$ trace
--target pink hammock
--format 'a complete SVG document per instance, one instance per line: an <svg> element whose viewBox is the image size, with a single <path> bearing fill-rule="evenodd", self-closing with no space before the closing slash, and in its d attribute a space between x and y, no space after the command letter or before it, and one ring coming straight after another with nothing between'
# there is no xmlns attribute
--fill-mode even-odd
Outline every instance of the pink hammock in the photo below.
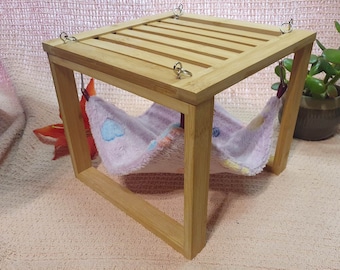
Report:
<svg viewBox="0 0 340 270"><path fill-rule="evenodd" d="M86 111L89 118L92 133L100 156L105 167L110 174L117 175L124 175L134 173L183 173L184 169L184 131L179 124L180 113L154 103L143 115L136 117L130 116L124 111L96 96L91 96L86 104ZM260 173L267 163L270 155L275 118L281 105L280 99L275 96L270 98L265 107L246 127L226 111L220 105L216 104L213 122L211 164L210 169L212 173L228 172L250 176Z"/></svg>

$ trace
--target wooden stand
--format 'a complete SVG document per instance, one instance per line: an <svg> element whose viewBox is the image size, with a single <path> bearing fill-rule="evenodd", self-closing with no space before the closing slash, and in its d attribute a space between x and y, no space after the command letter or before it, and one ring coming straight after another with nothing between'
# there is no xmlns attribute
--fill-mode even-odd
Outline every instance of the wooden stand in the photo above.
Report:
<svg viewBox="0 0 340 270"><path fill-rule="evenodd" d="M315 32L296 30L282 35L279 28L237 21L187 14L175 19L173 13L166 13L75 35L76 40L66 40L56 39L42 43L48 55L67 138L75 174L80 180L121 209L186 257L191 259L197 255L206 243L207 204L214 96L225 89L291 53L295 53L294 64L286 99L276 151L267 167L277 175L285 169L292 139L301 95L312 45L315 39ZM142 199L92 167L84 129L73 71L83 73L178 111L184 115L185 123L184 225L180 224ZM179 60L184 68L191 72L192 77L182 74L182 79L178 79L172 68Z"/></svg>

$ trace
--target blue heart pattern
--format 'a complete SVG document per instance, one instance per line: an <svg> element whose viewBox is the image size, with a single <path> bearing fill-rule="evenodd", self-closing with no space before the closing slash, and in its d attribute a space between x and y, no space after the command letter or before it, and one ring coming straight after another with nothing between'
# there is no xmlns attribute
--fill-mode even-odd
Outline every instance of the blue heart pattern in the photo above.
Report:
<svg viewBox="0 0 340 270"><path fill-rule="evenodd" d="M109 118L107 118L102 125L101 130L101 135L103 140L106 141L111 141L115 139L117 137L121 137L125 134L124 130L120 124Z"/></svg>

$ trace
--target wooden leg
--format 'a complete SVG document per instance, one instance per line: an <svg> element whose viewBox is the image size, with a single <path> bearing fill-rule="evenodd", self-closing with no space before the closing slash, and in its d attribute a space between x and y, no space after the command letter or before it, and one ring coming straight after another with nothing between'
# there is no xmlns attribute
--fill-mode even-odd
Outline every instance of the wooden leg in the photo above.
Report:
<svg viewBox="0 0 340 270"><path fill-rule="evenodd" d="M62 115L75 174L81 181L129 215L186 257L192 259L205 246L206 238L207 200L208 190L213 108L213 99L198 106L189 105L185 118L186 125L185 132L185 160L186 166L184 179L185 183L184 191L185 195L184 226L180 224L127 189L121 186L105 175L92 167L84 126L79 104L79 100L72 70L61 66L50 61L51 68L60 109Z"/></svg>
<svg viewBox="0 0 340 270"><path fill-rule="evenodd" d="M307 68L309 61L311 51L313 43L311 43L295 53L293 67L290 79L289 88L286 94L286 98L281 121L279 137L277 142L275 155L270 170L276 174L280 174L285 168L287 163L289 153L297 118L301 98L305 80L307 72Z"/></svg>
<svg viewBox="0 0 340 270"><path fill-rule="evenodd" d="M72 70L66 68L50 62L58 99L67 137L70 152L76 177L106 199L139 222L149 230L165 241L179 252L183 252L183 239L184 231L183 226L138 196L132 193L131 191L117 183L96 169L92 167L90 155L84 126L79 104L79 100Z"/></svg>
<svg viewBox="0 0 340 270"><path fill-rule="evenodd" d="M69 150L71 157L74 170L76 176L83 171L92 166L91 163L90 153L82 116L79 104L79 100L75 83L73 71L67 68L57 65L50 61L51 70L53 77L61 114L62 115L66 138L67 138Z"/></svg>
<svg viewBox="0 0 340 270"><path fill-rule="evenodd" d="M185 117L185 161L184 184L184 257L191 259L197 255L206 244L207 205L209 182L210 156L212 131L212 125L214 101L211 99L197 106L190 106L188 114Z"/></svg>
<svg viewBox="0 0 340 270"><path fill-rule="evenodd" d="M213 112L214 102L213 98L197 106L187 105L185 116L185 158L184 189L184 222L183 226L171 218L143 200L125 188L116 183L96 169L92 167L83 121L80 109L78 96L73 71L50 61L51 69L54 81L60 109L63 119L66 134L75 174L77 178L132 217L189 259L195 257L202 249L206 243L207 203L209 184L210 154L211 146Z"/></svg>

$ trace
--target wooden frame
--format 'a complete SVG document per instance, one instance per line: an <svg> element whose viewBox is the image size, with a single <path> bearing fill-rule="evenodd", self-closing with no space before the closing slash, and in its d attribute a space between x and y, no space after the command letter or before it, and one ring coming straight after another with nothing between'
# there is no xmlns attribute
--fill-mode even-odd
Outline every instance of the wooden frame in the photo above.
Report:
<svg viewBox="0 0 340 270"><path fill-rule="evenodd" d="M207 205L209 182L209 172L214 96L230 86L291 53L295 53L295 58L281 123L281 127L274 157L269 162L267 168L278 175L285 169L291 144L307 67L315 33L297 30L283 36L278 28L248 23L189 14L182 16L179 20L175 20L172 13L166 13L76 35L77 41L64 42L58 39L42 43L48 55L60 109L63 119L74 171L77 178L136 220L190 260L197 255L206 244ZM79 106L78 96L73 71L78 71L166 106L183 113L185 117L185 133L184 212L184 225L180 224L127 189L113 181L104 174L92 167L84 126ZM178 56L193 73L193 77L178 80L169 68L164 65L171 60L170 54ZM197 50L187 46L190 38L198 40ZM141 41L136 45L125 46L126 40L135 41L137 35ZM177 42L175 47L171 48L165 44L171 37ZM157 41L156 45L149 40L150 30ZM149 54L154 55L155 59L149 60ZM230 34L236 41L230 43ZM252 38L247 37L247 33L252 33ZM139 52L144 45L144 54ZM125 39L118 35L120 30ZM173 37L173 30L179 36ZM214 49L207 52L207 46ZM183 31L193 31L184 35ZM229 49L222 49L225 44ZM211 37L218 35L219 39Z"/></svg>

